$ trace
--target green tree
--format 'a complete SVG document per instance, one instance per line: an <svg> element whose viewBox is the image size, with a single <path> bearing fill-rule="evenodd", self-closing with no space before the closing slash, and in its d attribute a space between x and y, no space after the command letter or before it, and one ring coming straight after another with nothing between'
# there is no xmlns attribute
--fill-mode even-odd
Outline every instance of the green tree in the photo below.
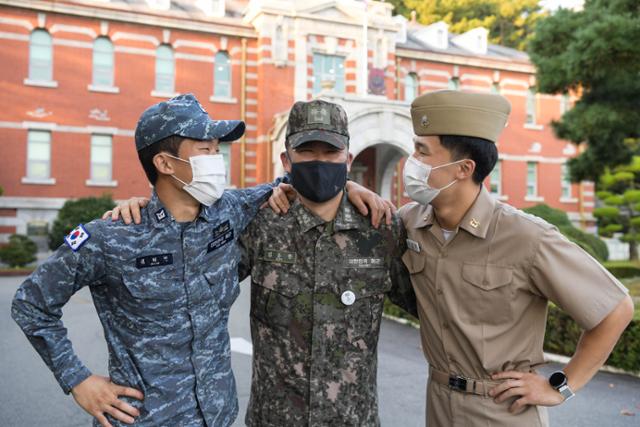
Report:
<svg viewBox="0 0 640 427"><path fill-rule="evenodd" d="M606 171L602 176L599 182L599 190L596 195L603 205L594 209L593 214L598 220L599 232L601 236L611 237L614 233L622 233L621 240L630 244L630 260L638 260L638 242L640 242L640 156L634 156L630 164Z"/></svg>
<svg viewBox="0 0 640 427"><path fill-rule="evenodd" d="M540 6L538 0L434 0L430 1L418 0L395 0L390 2L396 6L396 13L401 14L410 19L411 10L416 10L418 22L428 25L442 20L450 25L449 30L454 33L463 33L477 27L483 27L488 29L490 42L523 50L531 36L538 20L548 14Z"/></svg>
<svg viewBox="0 0 640 427"><path fill-rule="evenodd" d="M25 235L14 234L9 237L9 243L0 249L0 260L11 267L23 267L35 261L36 260L37 246L34 242Z"/></svg>
<svg viewBox="0 0 640 427"><path fill-rule="evenodd" d="M60 210L48 236L49 248L54 250L60 246L64 241L64 237L79 224L83 224L89 222L94 219L100 218L105 211L112 209L115 205L110 195L105 195L99 198L91 197L67 201Z"/></svg>
<svg viewBox="0 0 640 427"><path fill-rule="evenodd" d="M580 145L584 143L585 148L579 156L569 162L571 180L576 181L588 179L597 182L606 169L629 163L633 155L639 153L640 139L640 17L640 3L636 0L587 0L583 11L560 10L551 16L540 21L535 33L529 44L530 57L537 69L537 84L539 92L550 93L576 93L581 97L572 109L565 113L559 121L552 123L557 136Z"/></svg>

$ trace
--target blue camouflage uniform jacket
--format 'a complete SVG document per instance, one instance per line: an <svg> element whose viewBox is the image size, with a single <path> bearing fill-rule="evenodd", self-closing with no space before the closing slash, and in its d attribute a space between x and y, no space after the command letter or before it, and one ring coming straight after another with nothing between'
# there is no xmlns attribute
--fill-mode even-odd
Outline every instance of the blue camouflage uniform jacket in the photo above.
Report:
<svg viewBox="0 0 640 427"><path fill-rule="evenodd" d="M177 223L163 206L155 193L143 213L142 224L126 226L123 222L95 220L83 227L90 236L75 250L64 244L19 287L12 304L12 315L67 393L91 374L74 352L61 319L62 308L72 295L84 286L89 286L99 318L103 326L109 352L109 376L114 383L135 388L144 393L144 401L120 397L140 410L135 426L229 426L235 420L238 410L236 388L230 361L230 342L227 328L229 309L239 293L237 270L240 255L237 240L271 192L272 186L267 184L248 189L224 191L222 198L209 208L204 207L193 222ZM113 426L122 425L106 414Z"/></svg>

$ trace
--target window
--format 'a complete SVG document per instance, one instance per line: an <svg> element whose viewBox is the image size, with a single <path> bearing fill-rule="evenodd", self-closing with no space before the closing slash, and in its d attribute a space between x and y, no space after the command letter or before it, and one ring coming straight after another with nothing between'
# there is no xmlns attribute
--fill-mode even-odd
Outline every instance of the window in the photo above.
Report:
<svg viewBox="0 0 640 427"><path fill-rule="evenodd" d="M31 34L30 39L29 62L29 79L36 81L52 81L53 77L53 61L52 40L50 35L46 30L40 29L36 29Z"/></svg>
<svg viewBox="0 0 640 427"><path fill-rule="evenodd" d="M561 192L561 198L568 199L572 198L571 187L572 184L570 180L568 167L566 163L561 165L561 173L562 177L561 186L562 191Z"/></svg>
<svg viewBox="0 0 640 427"><path fill-rule="evenodd" d="M111 41L105 37L99 37L94 41L93 54L93 86L112 87L114 83L113 75L114 67L114 50Z"/></svg>
<svg viewBox="0 0 640 427"><path fill-rule="evenodd" d="M526 124L536 124L536 95L534 89L530 88L527 93L526 104Z"/></svg>
<svg viewBox="0 0 640 427"><path fill-rule="evenodd" d="M459 90L459 78L457 77L452 77L449 79L448 88L448 89L453 90Z"/></svg>
<svg viewBox="0 0 640 427"><path fill-rule="evenodd" d="M112 180L112 137L109 135L92 135L91 140L91 172L91 181L95 183L110 183Z"/></svg>
<svg viewBox="0 0 640 427"><path fill-rule="evenodd" d="M276 26L274 38L273 49L272 55L275 61L286 61L288 57L288 45L287 41L285 37L284 29L282 24Z"/></svg>
<svg viewBox="0 0 640 427"><path fill-rule="evenodd" d="M537 197L537 162L527 162L527 190L526 195L532 197Z"/></svg>
<svg viewBox="0 0 640 427"><path fill-rule="evenodd" d="M387 62L385 45L385 41L382 37L375 40L374 51L374 64L375 68L379 68L381 69L386 68Z"/></svg>
<svg viewBox="0 0 640 427"><path fill-rule="evenodd" d="M225 98L231 98L231 61L228 53L224 51L221 51L215 54L214 69L214 97Z"/></svg>
<svg viewBox="0 0 640 427"><path fill-rule="evenodd" d="M28 131L27 158L27 178L35 180L46 180L50 178L51 139L50 132L46 131Z"/></svg>
<svg viewBox="0 0 640 427"><path fill-rule="evenodd" d="M345 85L344 81L345 77L344 64L344 57L331 55L319 54L314 54L313 59L313 64L314 82L313 93L319 93L322 89L322 81L334 81L334 91L341 94L345 92Z"/></svg>
<svg viewBox="0 0 640 427"><path fill-rule="evenodd" d="M404 97L405 101L411 101L417 97L419 88L418 83L418 77L416 73L409 73L405 78L405 88Z"/></svg>
<svg viewBox="0 0 640 427"><path fill-rule="evenodd" d="M498 94L500 93L500 83L498 82L493 82L491 88L491 93Z"/></svg>
<svg viewBox="0 0 640 427"><path fill-rule="evenodd" d="M495 195L502 195L501 184L501 173L502 161L498 160L495 166L490 175L489 184L490 182L490 192Z"/></svg>
<svg viewBox="0 0 640 427"><path fill-rule="evenodd" d="M219 145L219 153L223 155L224 160L225 164L226 174L227 185L231 184L231 174L230 176L231 170L231 143L225 142L221 142Z"/></svg>
<svg viewBox="0 0 640 427"><path fill-rule="evenodd" d="M565 93L566 94L562 94L561 99L561 114L563 114L567 112L570 108L571 107L570 103L570 99L569 95Z"/></svg>
<svg viewBox="0 0 640 427"><path fill-rule="evenodd" d="M174 94L174 83L175 69L173 49L168 45L162 45L158 46L156 53L156 82L155 91L165 94Z"/></svg>

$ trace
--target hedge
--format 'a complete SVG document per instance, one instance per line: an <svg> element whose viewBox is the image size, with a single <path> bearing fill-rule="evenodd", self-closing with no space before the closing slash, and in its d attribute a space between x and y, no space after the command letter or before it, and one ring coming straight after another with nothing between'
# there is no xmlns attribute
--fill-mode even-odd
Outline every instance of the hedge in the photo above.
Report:
<svg viewBox="0 0 640 427"><path fill-rule="evenodd" d="M622 261L624 262L607 262L603 263L604 267L619 280L634 277L640 277L640 265L634 262L628 261L629 262Z"/></svg>
<svg viewBox="0 0 640 427"><path fill-rule="evenodd" d="M550 305L546 329L544 349L549 352L572 357L579 339L583 331L579 327L568 315L554 305ZM614 367L633 372L640 372L640 320L632 320L630 324L623 333L619 341L614 348L610 356L605 364Z"/></svg>
<svg viewBox="0 0 640 427"><path fill-rule="evenodd" d="M546 327L544 350L553 353L571 357L574 353L579 339L583 331L567 314L552 304L549 304L549 310ZM640 373L640 319L634 319L623 333L607 361L606 365L634 372ZM413 325L418 325L418 320L387 300L385 302L385 313L392 316L409 320Z"/></svg>

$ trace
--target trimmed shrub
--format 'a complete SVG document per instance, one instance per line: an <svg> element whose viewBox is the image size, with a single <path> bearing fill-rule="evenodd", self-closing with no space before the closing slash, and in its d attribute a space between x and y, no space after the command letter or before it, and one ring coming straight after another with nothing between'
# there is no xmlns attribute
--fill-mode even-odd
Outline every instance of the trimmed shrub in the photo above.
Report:
<svg viewBox="0 0 640 427"><path fill-rule="evenodd" d="M572 224L565 212L558 209L551 208L551 207L545 204L539 204L529 208L523 209L523 211L541 218L559 228L565 226L572 226Z"/></svg>
<svg viewBox="0 0 640 427"><path fill-rule="evenodd" d="M56 219L54 222L48 237L49 248L53 250L57 249L64 241L64 237L79 224L87 223L96 218L100 218L105 211L112 209L115 205L110 195L106 195L98 198L90 197L67 201L60 210Z"/></svg>
<svg viewBox="0 0 640 427"><path fill-rule="evenodd" d="M10 236L8 244L0 248L0 260L12 267L23 267L35 261L36 261L37 245L25 235L14 234Z"/></svg>
<svg viewBox="0 0 640 427"><path fill-rule="evenodd" d="M622 279L634 277L640 277L640 265L633 262L612 262L608 263L606 262L602 264L606 269L618 279Z"/></svg>
<svg viewBox="0 0 640 427"><path fill-rule="evenodd" d="M544 347L546 351L567 356L572 356L575 350L578 341L583 331L570 317L556 306L550 305L549 310ZM623 333L605 364L614 367L629 371L638 372L640 369L640 320L633 320Z"/></svg>

